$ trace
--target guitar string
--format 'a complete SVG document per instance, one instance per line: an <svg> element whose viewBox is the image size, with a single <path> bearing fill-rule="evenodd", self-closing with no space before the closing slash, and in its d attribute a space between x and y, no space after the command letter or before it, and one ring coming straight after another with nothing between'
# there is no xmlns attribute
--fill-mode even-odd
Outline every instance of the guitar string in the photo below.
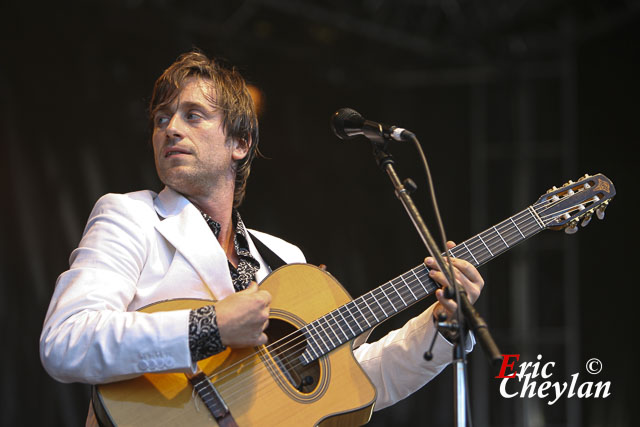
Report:
<svg viewBox="0 0 640 427"><path fill-rule="evenodd" d="M488 259L492 259L494 255L490 247L497 248L488 243L492 240L500 239L500 236L504 237L503 233L498 233L498 236L491 237L492 229L490 228L469 239L461 244L456 246L456 248L461 245L476 245L469 247L471 254L477 251L486 253L488 248L489 255L491 255ZM545 215L542 212L559 203L565 201L565 199L561 199L541 208L540 209L540 204L532 206L539 216L545 227L545 228L549 226L551 221L547 221L547 219L558 217L573 210L578 209L581 203L577 203L573 206L565 208L564 211L556 212ZM585 204L595 202L594 197L583 202ZM526 209L520 213L528 213ZM483 242L486 243L487 248L484 248ZM509 221L507 218L502 224ZM487 241L486 235L490 236ZM514 218L518 215L515 215L511 218Z"/></svg>
<svg viewBox="0 0 640 427"><path fill-rule="evenodd" d="M252 386L257 387L261 386L259 385L261 384L252 384ZM268 378L266 378L266 381L270 382L272 381ZM247 378L246 381L250 381L251 383L251 378ZM233 396L229 396L228 400L231 399L233 399ZM334 331L334 333L337 337L339 335ZM261 353L265 354L264 350L261 350ZM300 343L303 344L304 344L304 340ZM324 328L321 324L320 326L323 328ZM285 361L288 359L284 359ZM292 367L295 368L295 367L296 366ZM262 388L264 387L259 387ZM420 297L419 299L421 299ZM260 362L259 360L258 362ZM240 385L242 385L241 383Z"/></svg>
<svg viewBox="0 0 640 427"><path fill-rule="evenodd" d="M299 335L294 339L298 340L298 342L294 344L293 344L291 348L287 349L288 352L291 353L295 352L296 348L297 347L305 344L306 340L301 336L303 335ZM317 323L318 325L329 339L331 342L331 339L330 334L326 333L327 329L322 324L318 322L324 318L324 315L323 318L318 319L311 323ZM331 322L329 320L325 320L325 322L336 338L339 338L339 335L337 331L331 326ZM287 359L285 354L285 358L283 359L282 359L285 366L285 368L287 363L289 365L288 369L296 369L294 368L298 366L293 366L292 367L291 362L288 362L289 359ZM418 280L412 280L405 285L406 288L409 289L411 284L413 284ZM410 296L404 289L398 288L399 290L403 292L409 300ZM423 298L432 292L429 292L427 290L427 294L423 295L416 299L419 300ZM260 353L264 353L265 349L264 347L260 349ZM399 298L401 297L396 297L394 296L394 301L395 299L397 304ZM286 344L290 344L295 341L293 340L289 340L291 341L284 343ZM355 299L353 304L357 306L357 302ZM246 381L251 381L251 378L246 378ZM224 378L219 378L215 381L219 381L223 379ZM375 299L372 294L370 297L375 300ZM332 342L332 344L335 349L335 343ZM340 323L338 320L337 324L339 327ZM341 329L343 333L344 336L344 330ZM256 363L260 363L260 361L256 361ZM394 307L394 308L397 312L397 308ZM354 317L354 318L357 317L357 313ZM233 385L238 386L238 383ZM301 364L303 363L299 363L298 367ZM523 226L522 222L520 226ZM221 391L222 389L224 387L221 387ZM366 304L366 300L362 300L365 301ZM346 336L345 334L345 338L347 338ZM397 277L396 279L393 280L397 280ZM342 342L343 343L347 341ZM375 289L374 292L376 291ZM366 299L366 294L365 297ZM404 305L404 300L403 303Z"/></svg>
<svg viewBox="0 0 640 427"><path fill-rule="evenodd" d="M468 251L474 258L478 258L473 254L484 253L489 253L489 260L495 256L494 251L499 254L510 248L513 244L509 245L508 241L512 240L512 236L520 234L517 229L517 225L511 224L510 220L514 220L519 223L521 228L525 225L519 220L524 216L531 216L531 212L527 208L519 213L484 231L479 233L475 236L455 246L451 251L468 249ZM534 208L545 204L541 202L533 206ZM547 209L553 202L542 207ZM523 240L518 237L516 244ZM505 234L504 228L511 230ZM476 266L482 264L482 262L476 262ZM536 222L534 217L533 222Z"/></svg>
<svg viewBox="0 0 640 427"><path fill-rule="evenodd" d="M245 379L244 383L245 382L249 381L254 389L258 387L258 390L263 389L264 385L262 388L258 382L257 384L254 380L253 382L250 377ZM259 351L260 354L268 358L268 354L265 350L265 348L261 348ZM336 331L332 329L330 325L328 319L326 322L329 327L337 338L339 338L339 336ZM235 385L239 392L243 390L242 386L244 385L242 384L233 384L231 385ZM228 396L226 400L230 402L234 399L233 392L232 394ZM420 268L424 271L424 267L423 265L419 265L419 266L411 270L411 271L415 273L414 271L416 268ZM298 344L302 345L306 342L303 338L300 342L295 344L296 347ZM419 300L423 298L429 294L431 292L427 292L427 294L416 299ZM268 382L266 383L271 383L271 379L268 377L264 380ZM288 360L285 354L285 358L282 360L284 360L286 364ZM221 392L225 389L224 388L223 386L219 387ZM290 369L295 369L296 366L291 366ZM261 363L261 361L257 359L256 363ZM319 325L323 330L325 326L320 325ZM298 363L297 367L298 366L302 364L303 363ZM375 302L375 298L372 295L372 300L373 298ZM300 336L296 338L302 338L302 336ZM341 329L343 333L344 336L344 331ZM402 278L402 275L398 277ZM408 284L404 286L408 287ZM344 338L347 338L346 334ZM451 250L456 249L455 247ZM409 297L408 293L406 296ZM385 311L385 315L387 315L386 313ZM364 313L360 313L363 314L364 317ZM290 349L287 351L291 351ZM331 339L330 337L327 338ZM395 280L399 278L394 279ZM394 299L396 299L395 296ZM529 237L531 236L526 236ZM407 274L409 273L404 273ZM365 303L366 305L366 300ZM384 313L384 308L383 311Z"/></svg>
<svg viewBox="0 0 640 427"><path fill-rule="evenodd" d="M554 201L553 199L547 199L543 202L538 203L531 206L547 228L550 223L546 221L547 219L560 216L565 213L575 209L581 204L577 202L574 206L566 208L564 212L559 213L555 212L545 215L542 212L566 200L566 197ZM467 243L476 244L476 246L469 249L477 249L479 247L481 251L485 251L481 247L484 246L481 241L477 242L481 239L485 240L484 236L492 234L492 229L490 228L469 239L462 243ZM499 224L503 224L511 219L523 214L530 214L528 208ZM582 203L589 203L595 201L591 198ZM500 237L491 237L489 238L495 240ZM503 233L498 233L503 237L504 237ZM488 247L490 245L485 241ZM546 201L550 202L545 204Z"/></svg>
<svg viewBox="0 0 640 427"><path fill-rule="evenodd" d="M533 206L538 207L542 206L543 208L547 208L552 205L556 203L550 199L546 199L538 203L533 205ZM504 224L510 220L506 220L494 227L496 227L496 231L500 236L491 238L494 240L498 240L501 237L508 239L510 238L509 234L505 235L504 230L501 234L497 228L498 227L500 227L502 223L503 224ZM531 214L525 209L519 213L510 218L510 219L514 218L519 220L518 216L523 216ZM490 239L484 242L488 244L492 243ZM453 251L459 247L460 245L457 246L451 249ZM521 227L526 227L526 224L521 223ZM339 336L338 335L335 331L334 334L337 338ZM484 232L490 232L491 229L489 229ZM319 324L320 327L324 330L323 326ZM503 229L507 225L502 225ZM277 344L278 342L278 341L274 343L271 345ZM509 226L509 230L510 229L514 227ZM512 235L517 233L513 232ZM327 320L326 323L330 323ZM364 299L365 303L366 305L366 299L365 301ZM469 239L469 241L471 240L473 239ZM338 325L340 324L338 321ZM284 337L282 338L286 338L288 337ZM281 340L283 339L279 340L279 341L283 341ZM529 230L524 230L527 231ZM482 234L481 232L480 235ZM495 245L494 248L495 250ZM375 298L374 301L375 303Z"/></svg>
<svg viewBox="0 0 640 427"><path fill-rule="evenodd" d="M572 194L567 194L554 200L554 196L550 195L546 195L540 202L534 203L531 207L540 217L544 225L541 229L549 226L549 224L545 219L549 218L539 214L543 211L560 203L564 203L569 199L579 197L583 197L582 193L592 187L585 187L585 184L581 184L582 188ZM476 247L469 247L469 251L472 255L479 247L481 252L486 252L483 248L485 242L491 256L487 259L491 259L493 256L490 246L485 240L486 236L490 236L492 229L488 229L462 243L467 246L470 244ZM588 211L596 207L588 204L599 202L594 196L583 201L578 201L571 207L565 208L563 214L579 208L581 204L586 204L590 206L586 210ZM559 217L561 214L551 212L549 217L554 216ZM518 217L515 214L514 216L502 222L501 224L508 222L510 219ZM528 208L520 212L527 214ZM503 237L502 233L498 233L498 237ZM594 180L594 177L589 178ZM578 214L578 217L583 216Z"/></svg>
<svg viewBox="0 0 640 427"><path fill-rule="evenodd" d="M296 346L305 344L306 340L303 338L302 333L300 333L292 340L282 343L283 339L281 339L268 346L261 347L259 351L264 354L264 353L272 347L276 344L279 344L279 347L277 347L270 350L272 351L288 344L290 344L296 340L297 339L300 341L297 343L295 343L293 347L289 347L286 351L291 352L289 353L294 352ZM332 326L331 323L332 323L329 319L324 319L326 318L326 316L324 316L311 323L316 323L322 331L324 334L330 341L333 347L334 348L328 348L330 347L325 344L325 345L329 350L330 351L336 348L335 344L332 339L329 333L327 333L327 329L320 322L323 318L324 320L326 325L336 338L338 338L338 342L342 341L340 338L340 336ZM382 286L380 287L375 289L371 292L371 295L365 294L363 297L361 302L364 302L367 307L369 307L369 310L373 316L377 319L373 311L369 306L366 300L366 297L369 296L374 302L378 302L379 304L379 300L376 300L375 296L373 295L372 294L377 290L381 290L384 294L384 290L382 290ZM342 334L347 340L343 342L342 343L346 342L350 340L344 331L340 326L340 321L335 321L335 316L332 317L334 317L333 322L335 324L339 327ZM517 214L510 218L514 218L518 216L523 216L531 213L527 211L529 210L525 210ZM539 203L538 206L544 205L546 203L546 204L545 208L547 208L554 203L547 203L546 202ZM410 290L410 284L414 283L419 280L415 280L411 282L410 282L405 285L406 288ZM351 313L353 319L357 321L357 313L355 316L354 313L349 312ZM354 303L355 306L358 307L357 299L352 301L349 303ZM384 317L387 318L389 317L386 313L382 307L380 307L385 315ZM417 299L419 300L427 296L427 295L432 292L429 292L425 295L424 295ZM522 228L527 227L526 223L522 223L520 224ZM401 299L401 297L397 297L393 296L393 299L397 301L399 299ZM362 316L365 320L365 322L367 318L364 313L361 312ZM293 333L288 335L287 337L289 337L293 334L300 332L300 330L298 330ZM453 248L452 247L452 252L460 246L460 245L457 246ZM296 366L291 366L287 369L294 369L295 367ZM327 314L328 315L340 309L337 309ZM215 375L220 375L223 371L220 372ZM217 381L219 381L224 378L218 378ZM389 282L384 285L392 283L392 281ZM248 357L252 357L256 355L256 353L254 353L254 355ZM285 361L290 360L285 357ZM536 222L535 219L532 221L532 223ZM528 233L530 231L528 230L524 230ZM386 305L383 300L382 302L385 306ZM484 232L489 231L492 229L489 229ZM486 244L491 243L485 241ZM402 279L402 275L398 277ZM380 323L378 322L374 322L374 324ZM507 221L503 221L504 224ZM397 280L399 278L397 278L393 280ZM406 297L409 297L408 293ZM258 364L261 361L257 361ZM396 311L398 310L393 307ZM348 302L345 306L349 304ZM533 224L536 225L540 225L538 224ZM516 233L511 233L514 234L518 234ZM388 298L388 295L385 296ZM547 216L551 216L553 215L549 215ZM323 355L326 354L325 352ZM308 326L312 324L307 325ZM314 329L316 329L315 326ZM356 337L351 338L352 339ZM572 209L567 209L570 210ZM520 218L515 218L518 219ZM481 232L480 235L482 234ZM499 233L502 234L504 233Z"/></svg>
<svg viewBox="0 0 640 427"><path fill-rule="evenodd" d="M335 344L332 339L330 335L330 334L327 333L327 328L319 322L326 317L322 316L324 317L319 319L316 323L327 337L330 341L333 346L333 348L335 348ZM331 324L332 322L328 319L325 319L325 323L328 328L338 340L340 342L341 340L337 331L333 328ZM332 317L334 317L334 321L333 323L337 325L340 329L343 335L347 340L348 342L349 338L344 331L345 330L340 327L340 321L336 322L335 321L335 316ZM300 334L295 338L299 340L300 341L293 346L295 350L295 346L302 345L304 345L305 341ZM368 307L368 304L366 300L367 295L366 294L362 300ZM370 295L371 299L375 302L379 302L377 301L374 295ZM382 307L379 307L382 309L385 316L383 317L389 317ZM355 300L353 306L354 304L357 308L359 304ZM355 317L352 312L351 314L355 321L357 316L357 313ZM370 307L369 306L369 311L376 317ZM325 345L330 352L331 348L328 347L325 342ZM287 350L292 353L292 351L291 347ZM366 316L362 313L364 319L366 320ZM288 359L284 358L285 362ZM523 213L527 213L525 210ZM394 296L394 300L397 299ZM383 293L385 292L381 289ZM287 343L285 341L285 346ZM289 344L293 341L291 341L288 344ZM452 251L455 249L454 247ZM375 322L373 323L377 323L379 322ZM522 222L521 225L522 227ZM423 298L418 298L421 299Z"/></svg>
<svg viewBox="0 0 640 427"><path fill-rule="evenodd" d="M252 377L261 374L258 372L247 372L244 378L235 378L228 381L229 385L221 384L218 387L219 391L226 394L225 400L229 402L233 401L237 394L244 391L244 386L248 384L250 386L255 388L256 392L263 388L261 383L254 381ZM283 364L288 364L287 369L292 370L304 364L298 359L293 359L293 363L285 357L283 360ZM255 364L260 369L266 369L267 367L256 357ZM306 340L305 339L301 339L298 343L293 344L294 347L305 344ZM408 296L405 289L399 289ZM264 347L259 350L263 355ZM419 300L428 295L428 294L417 299ZM219 382L221 380L216 378L215 382ZM284 350L293 353L290 349ZM268 377L264 382L268 383ZM339 345L349 342L346 341ZM258 356L255 353L253 357ZM418 280L415 278L414 283ZM303 338L300 335L298 338ZM318 359L322 356L320 356L315 359ZM389 283L384 284L388 285Z"/></svg>
<svg viewBox="0 0 640 427"><path fill-rule="evenodd" d="M255 381L255 376L260 374L260 372L247 372L247 374L243 377L233 379L227 382L231 384L222 384L218 387L220 392L225 394L225 400L231 404L238 397L238 393L243 393L247 386L253 388L255 393L258 393L266 387L267 387L274 382L270 376L263 377L261 381ZM299 359L294 359L293 363L289 363L289 369L294 369L304 364ZM267 368L259 359L255 361L258 369L263 370ZM398 290L404 293L407 298L410 297L406 290L399 288ZM411 283L406 283L403 288L408 288ZM428 292L427 294L418 298L418 300L422 299L430 293ZM301 344L304 345L304 340L300 343L296 343L295 345ZM410 282L414 283L418 281L417 279ZM400 297L394 298L397 301ZM428 277L428 280L434 281Z"/></svg>
<svg viewBox="0 0 640 427"><path fill-rule="evenodd" d="M325 320L325 322L326 324L333 333L333 335L337 338L339 338L339 335L337 331L331 326L331 322L329 320ZM323 329L323 330L329 339L331 341L332 341L331 337L326 332L325 326L321 325L323 324L318 323L321 329ZM340 326L340 322L338 320L337 324L340 330L348 341L348 338L344 332L344 328L343 330ZM299 342L294 345L294 347L298 345L304 345L304 339L301 339ZM385 316L383 317L388 317L388 315L384 310L381 306L381 308ZM286 364L288 360L285 355L284 363ZM373 295L371 297L374 301L375 302L376 300ZM333 347L336 348L335 343L332 342ZM366 299L363 301L368 305L366 302ZM423 296L417 299L422 299ZM372 312L375 318L376 317L374 313ZM335 320L334 318L334 323L336 323ZM294 367L291 368L295 368L295 365ZM527 232L529 231L527 230L526 230ZM427 295L429 293L428 291ZM372 310L370 309L369 309L370 311ZM365 315L362 313L361 313L361 314ZM341 341L343 340L338 340Z"/></svg>
<svg viewBox="0 0 640 427"><path fill-rule="evenodd" d="M228 394L225 386L220 384L219 391L229 395L225 398L228 402L232 402L238 392L242 392L244 390L244 386L248 381L250 384L250 386L258 391L269 385L272 381L270 377L266 377L263 381L267 384L261 384L258 382L251 380L253 375L249 375L244 378L240 378L233 380L228 388L231 394ZM297 365L291 366L291 363L289 363L290 369L294 369L303 363L298 363ZM264 355L265 353L264 348L259 351ZM261 361L257 359L256 363L260 363ZM304 345L304 340L299 343ZM286 356L284 360L287 364L287 360ZM259 367L263 369L267 367L263 366ZM232 390L235 388L235 391Z"/></svg>
<svg viewBox="0 0 640 427"><path fill-rule="evenodd" d="M518 234L516 225L515 230L513 225L509 224L510 220L519 221L522 217L532 215L528 208L496 225L479 233L475 236L457 245L454 249L465 245L469 248L469 252L472 254L478 251L484 252L488 249L490 254L492 253L491 248L495 249L505 245L507 246L498 251L500 253L512 246L506 243L514 235ZM564 200L554 201L550 199L546 199L531 206L539 216L542 210L547 209ZM507 227L514 232L505 234L505 233L500 227L504 228ZM494 245L497 240L499 245ZM518 242L522 240L518 238ZM487 248L483 248L486 244ZM524 224L520 223L521 227ZM532 220L535 222L535 218Z"/></svg>
<svg viewBox="0 0 640 427"><path fill-rule="evenodd" d="M330 341L331 339L330 335L326 332L328 330L318 321L321 321L324 317L323 315L323 318L317 319L317 321L315 322L324 333L329 339ZM332 331L334 336L337 338L339 338L339 334L335 331L331 325L331 324L330 320L326 319L325 318L325 323L328 328ZM302 345L304 344L306 340L299 338L303 338L300 335L295 338L300 340L299 344ZM518 214L513 217L522 216L523 214L527 214L528 212L526 210ZM357 313L354 317L354 314L350 312L349 312L354 320L357 320ZM366 294L362 300L366 305L368 305L366 299L367 295ZM338 325L339 328L340 326L340 321L335 322L335 316L332 317L334 317L334 321L333 323ZM375 302L379 301L375 299L374 295L370 295L371 299ZM343 329L341 328L340 328L345 338L348 338ZM354 300L352 305L355 305L357 308L358 306L357 301L355 300ZM400 297L396 298L394 295L393 299L396 300L397 300L402 297ZM364 313L361 313L364 319L366 320L366 315L365 317ZM385 293L381 286L381 288L379 289L377 289L382 291L382 293ZM290 344L290 342L286 342L282 345ZM373 312L370 307L369 310L373 315ZM275 344L282 340L283 339L279 340L273 344ZM388 316L385 312L385 317L389 317ZM289 351L292 352L291 348L287 350ZM457 248L452 248L452 251L456 249ZM330 347L325 344L325 347L326 345L328 349ZM265 350L267 350L270 348L266 347ZM521 228L523 226L522 222L521 224ZM222 370L218 375L223 372ZM541 205L545 203L543 203L538 204ZM551 203L547 203L548 206ZM272 345L268 346L270 347L274 346ZM384 302L383 300L383 304L386 305ZM385 296L388 298L388 295ZM379 322L375 322L376 324ZM298 344L297 342L296 347ZM402 278L402 276L399 277ZM383 311L384 313L384 308ZM375 318L375 313L374 316Z"/></svg>

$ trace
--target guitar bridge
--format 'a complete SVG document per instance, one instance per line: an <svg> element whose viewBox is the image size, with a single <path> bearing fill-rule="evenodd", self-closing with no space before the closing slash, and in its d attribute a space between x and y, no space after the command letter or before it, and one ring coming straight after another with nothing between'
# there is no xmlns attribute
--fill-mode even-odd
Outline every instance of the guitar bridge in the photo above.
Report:
<svg viewBox="0 0 640 427"><path fill-rule="evenodd" d="M215 387L207 376L202 371L194 375L186 375L193 386L198 395L204 403L220 427L238 427L228 407Z"/></svg>

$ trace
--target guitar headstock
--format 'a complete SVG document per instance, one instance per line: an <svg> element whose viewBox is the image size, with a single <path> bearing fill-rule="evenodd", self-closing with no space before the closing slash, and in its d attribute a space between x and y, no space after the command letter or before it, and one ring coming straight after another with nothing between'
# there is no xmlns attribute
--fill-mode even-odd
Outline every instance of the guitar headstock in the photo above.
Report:
<svg viewBox="0 0 640 427"><path fill-rule="evenodd" d="M605 176L601 174L592 175L585 175L576 182L570 181L559 188L553 187L544 195L540 197L533 207L547 228L555 230L564 229L566 233L571 234L576 233L580 220L582 226L587 226L594 213L600 219L604 219L604 211L616 193L612 182Z"/></svg>

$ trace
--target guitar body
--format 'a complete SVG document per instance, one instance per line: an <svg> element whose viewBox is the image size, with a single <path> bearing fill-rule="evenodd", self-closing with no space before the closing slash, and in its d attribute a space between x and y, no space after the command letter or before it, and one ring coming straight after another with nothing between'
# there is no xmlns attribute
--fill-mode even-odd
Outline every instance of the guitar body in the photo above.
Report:
<svg viewBox="0 0 640 427"><path fill-rule="evenodd" d="M267 426L364 425L370 418L376 396L374 387L353 356L351 340L304 367L278 352L279 345L226 351L199 362L199 367L209 378L239 426L263 425ZM96 386L94 393L94 407L101 424L124 426L203 425L218 425L210 411L197 394L184 373L159 373L143 375L129 380ZM284 341L296 330L351 300L350 296L333 277L316 267L303 264L294 264L280 268L262 282L261 289L268 290L272 296L270 323L267 333L270 344L285 336ZM141 310L145 312L167 311L199 307L212 303L204 300L176 300L154 304ZM301 385L301 379L306 379L306 383Z"/></svg>

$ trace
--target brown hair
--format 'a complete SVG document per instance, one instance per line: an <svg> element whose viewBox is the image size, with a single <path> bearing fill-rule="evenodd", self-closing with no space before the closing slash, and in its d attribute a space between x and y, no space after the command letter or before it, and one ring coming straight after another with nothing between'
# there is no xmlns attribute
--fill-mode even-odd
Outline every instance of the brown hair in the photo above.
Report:
<svg viewBox="0 0 640 427"><path fill-rule="evenodd" d="M171 103L179 93L186 79L190 77L198 77L210 83L215 95L210 100L214 106L223 113L223 126L226 137L250 144L247 155L236 163L236 173L234 193L234 207L238 207L242 203L246 190L247 179L250 173L251 164L257 152L258 140L258 120L253 100L244 79L236 69L220 60L208 58L204 53L196 50L180 55L177 60L165 70L155 83L149 107L150 126L154 127L154 116L158 110Z"/></svg>

